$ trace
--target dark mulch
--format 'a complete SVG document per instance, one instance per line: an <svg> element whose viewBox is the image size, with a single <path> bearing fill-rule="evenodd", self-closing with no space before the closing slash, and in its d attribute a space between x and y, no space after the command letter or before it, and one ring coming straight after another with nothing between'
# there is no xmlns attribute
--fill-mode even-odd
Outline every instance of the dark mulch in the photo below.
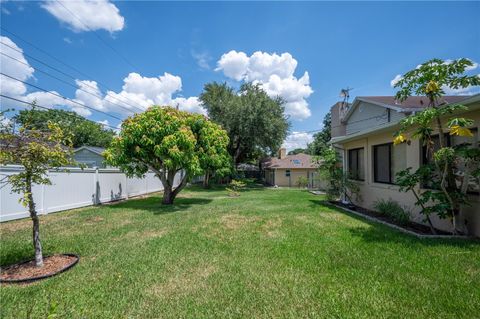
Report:
<svg viewBox="0 0 480 319"><path fill-rule="evenodd" d="M4 281L21 280L27 280L32 279L37 277L50 276L57 273L62 271L73 264L78 260L78 257L67 255L51 255L53 256L44 257L44 267L36 267L34 260L22 263L19 263L5 267L0 270L0 280Z"/></svg>
<svg viewBox="0 0 480 319"><path fill-rule="evenodd" d="M377 218L378 219L403 228L410 231L423 235L433 235L430 229L428 226L417 223L411 221L405 224L400 223L387 216L381 214L377 212L357 206L349 204L345 204L339 201L333 201L330 203L340 206L353 210L362 214ZM441 230L435 229L437 235L453 235L449 232L446 232Z"/></svg>

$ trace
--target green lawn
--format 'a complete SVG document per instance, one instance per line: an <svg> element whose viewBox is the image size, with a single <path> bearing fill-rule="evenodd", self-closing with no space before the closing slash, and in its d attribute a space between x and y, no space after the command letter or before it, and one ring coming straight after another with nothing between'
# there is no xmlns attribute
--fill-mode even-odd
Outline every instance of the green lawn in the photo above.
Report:
<svg viewBox="0 0 480 319"><path fill-rule="evenodd" d="M177 318L184 317L249 318L298 317L353 318L478 318L480 314L480 243L470 241L418 240L380 225L370 223L323 204L322 198L301 190L250 188L238 198L229 198L223 189L206 190L191 188L183 191L173 207L161 207L159 196L122 202L114 205L81 209L42 217L41 231L45 253L74 252L82 256L79 265L59 276L30 285L1 286L0 311L4 318L45 317L50 306L55 305L59 318ZM1 223L0 265L5 265L31 257L30 220Z"/></svg>

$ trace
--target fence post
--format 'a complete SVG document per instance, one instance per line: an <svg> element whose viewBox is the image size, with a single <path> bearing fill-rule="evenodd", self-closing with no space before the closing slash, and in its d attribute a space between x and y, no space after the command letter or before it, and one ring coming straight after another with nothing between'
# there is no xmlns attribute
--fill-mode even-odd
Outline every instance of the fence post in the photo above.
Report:
<svg viewBox="0 0 480 319"><path fill-rule="evenodd" d="M94 205L96 205L100 204L100 195L99 182L98 173L99 175L98 167L94 167L95 170L94 175Z"/></svg>
<svg viewBox="0 0 480 319"><path fill-rule="evenodd" d="M42 214L48 214L48 211L45 204L45 184L42 184L41 194L42 200Z"/></svg>
<svg viewBox="0 0 480 319"><path fill-rule="evenodd" d="M149 174L148 170L145 176L145 194L148 194L148 172Z"/></svg>
<svg viewBox="0 0 480 319"><path fill-rule="evenodd" d="M128 178L126 174L124 174L125 178L125 190L126 194L125 198L127 199L129 198L128 183Z"/></svg>

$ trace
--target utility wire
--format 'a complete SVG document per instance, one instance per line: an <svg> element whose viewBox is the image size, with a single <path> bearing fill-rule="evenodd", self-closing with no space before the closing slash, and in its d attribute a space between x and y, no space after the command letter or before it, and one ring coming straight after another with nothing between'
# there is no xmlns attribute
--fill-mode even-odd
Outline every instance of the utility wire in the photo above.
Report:
<svg viewBox="0 0 480 319"><path fill-rule="evenodd" d="M62 6L66 11L76 19L89 31L93 32L98 39L106 46L114 52L126 63L135 70L136 69L138 69L124 56L108 43L99 35L97 31L93 30L86 25L81 19L65 6L63 4L61 1L56 0L56 2Z"/></svg>
<svg viewBox="0 0 480 319"><path fill-rule="evenodd" d="M78 86L71 83L53 75L40 69L36 68L35 70L52 78L69 86L93 96L98 98L103 99L103 97L97 94L90 92L79 87ZM29 64L22 62L22 61L2 52L0 52L0 54L5 56L15 61L24 65L29 66ZM129 112L135 113L130 109L121 105L114 103L110 101L111 104L119 107Z"/></svg>
<svg viewBox="0 0 480 319"><path fill-rule="evenodd" d="M9 45L1 41L0 40L0 44L4 45L17 52L22 54L39 63L65 76L76 81L75 77L67 73L40 60ZM120 100L117 98L108 94L107 92L106 96L109 96L124 104L143 112L144 110L136 106L129 104L124 101ZM0 52L1 54L6 56L20 63L25 65L30 66L30 65L11 56L3 52ZM92 86L87 83L83 83L88 87L96 91L98 88ZM132 112L132 110L118 104L111 103L125 109L130 112ZM79 87L75 85L75 89ZM102 98L102 97L97 95L97 97ZM44 70L42 73L46 73ZM88 93L92 94L91 92Z"/></svg>
<svg viewBox="0 0 480 319"><path fill-rule="evenodd" d="M33 107L37 107L49 111L47 110L52 110L54 109L50 108L33 103L29 102L6 95L0 94L0 97L6 98L14 101L28 105ZM88 119L84 118L86 120L93 123L109 127L115 130L118 130L118 128L110 125L96 122L92 121ZM68 114L70 116L74 117L76 116L70 113L65 113Z"/></svg>
<svg viewBox="0 0 480 319"><path fill-rule="evenodd" d="M59 63L76 72L88 79L93 79L95 78L83 72L77 68L71 65L70 65L44 50L20 36L8 30L1 26L0 25L0 29L10 34L39 51L48 56ZM99 81L95 80L95 81L107 90L110 91L114 91L105 84ZM137 102L125 96L124 99L136 104ZM127 104L126 102L122 101L122 102Z"/></svg>
<svg viewBox="0 0 480 319"><path fill-rule="evenodd" d="M1 72L0 71L0 75L2 75L11 79L22 83L40 90L43 91L48 94L58 97L76 104L82 107L86 108L95 112L98 112L121 121L123 121L122 119L118 117L113 115L99 110L76 101L63 96L57 93L52 92L40 87L35 85L19 79Z"/></svg>

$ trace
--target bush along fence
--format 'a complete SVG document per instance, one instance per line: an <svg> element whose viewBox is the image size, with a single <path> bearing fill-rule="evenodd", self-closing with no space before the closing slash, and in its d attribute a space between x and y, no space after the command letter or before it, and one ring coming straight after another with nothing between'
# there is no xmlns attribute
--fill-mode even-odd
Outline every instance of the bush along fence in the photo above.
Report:
<svg viewBox="0 0 480 319"><path fill-rule="evenodd" d="M119 169L75 168L68 168L68 171L58 170L48 172L53 185L35 185L32 190L38 213L42 215L55 212L109 202L163 190L163 186L158 178L154 176L154 172L148 172L144 178L128 178ZM2 183L0 191L0 222L28 217L28 210L19 203L20 195L11 192L10 185ZM0 166L0 179L4 180L5 176L21 172L24 167L15 165ZM175 178L175 187L179 183L181 176L180 172Z"/></svg>

